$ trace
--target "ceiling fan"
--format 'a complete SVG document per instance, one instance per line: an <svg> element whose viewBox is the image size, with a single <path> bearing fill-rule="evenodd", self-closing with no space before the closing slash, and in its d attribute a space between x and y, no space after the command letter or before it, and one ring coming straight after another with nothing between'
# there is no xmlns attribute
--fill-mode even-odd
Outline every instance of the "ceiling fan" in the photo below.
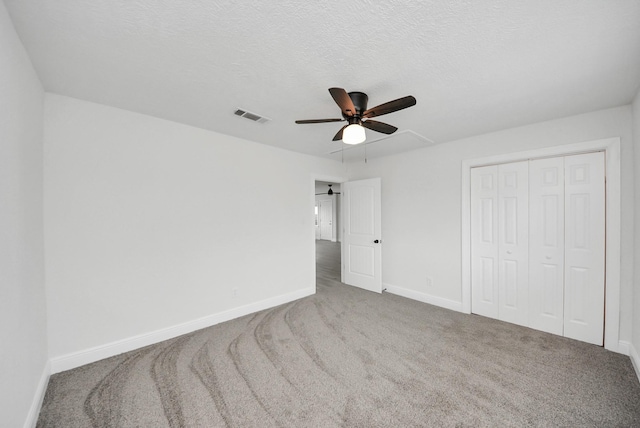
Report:
<svg viewBox="0 0 640 428"><path fill-rule="evenodd" d="M315 195L325 195L342 194L339 192L334 192L332 188L332 184L328 184L329 189L328 192L324 193L316 193Z"/></svg>
<svg viewBox="0 0 640 428"><path fill-rule="evenodd" d="M351 92L347 93L343 88L328 88L331 95L341 110L343 118L327 119L295 120L296 124L305 124L348 121L348 123L342 127L334 137L333 141L341 140L346 144L359 144L365 141L366 137L364 128L379 132L386 134L393 134L398 128L385 123L370 119L370 118L390 113L416 105L416 99L412 96L407 96L367 109L368 96L362 92Z"/></svg>

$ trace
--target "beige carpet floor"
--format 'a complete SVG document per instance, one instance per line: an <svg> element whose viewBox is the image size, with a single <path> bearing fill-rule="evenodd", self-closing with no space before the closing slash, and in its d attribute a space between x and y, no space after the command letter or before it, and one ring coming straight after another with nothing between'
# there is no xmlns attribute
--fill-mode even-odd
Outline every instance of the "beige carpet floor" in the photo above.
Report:
<svg viewBox="0 0 640 428"><path fill-rule="evenodd" d="M318 242L318 294L300 300L52 376L38 423L39 427L397 427L427 426L442 427L524 427L528 426L597 427L640 427L640 385L628 358L588 344L481 317L457 313L385 293L380 295L340 284L335 244Z"/></svg>

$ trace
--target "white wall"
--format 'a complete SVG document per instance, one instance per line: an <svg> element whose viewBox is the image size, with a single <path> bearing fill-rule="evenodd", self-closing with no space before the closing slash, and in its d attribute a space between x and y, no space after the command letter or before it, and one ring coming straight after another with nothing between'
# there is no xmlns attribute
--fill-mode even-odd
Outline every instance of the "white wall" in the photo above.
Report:
<svg viewBox="0 0 640 428"><path fill-rule="evenodd" d="M640 378L640 284L640 171L637 169L640 168L640 91L638 91L632 104L633 126L634 152L634 159L636 168L635 173L635 252L635 263L633 299L633 305L632 338L631 342L632 346L632 356L635 360L637 374Z"/></svg>
<svg viewBox="0 0 640 428"><path fill-rule="evenodd" d="M432 297L434 301L453 307L461 302L461 160L551 146L581 142L616 136L621 137L622 224L621 297L621 317L620 340L631 340L631 324L633 265L633 150L631 134L631 107L625 106L577 116L481 135L384 158L372 159L366 164L350 164L349 179L382 177L382 189L383 283L388 286L400 287Z"/></svg>
<svg viewBox="0 0 640 428"><path fill-rule="evenodd" d="M19 427L26 423L33 401L38 399L38 390L44 387L40 381L46 381L47 344L46 337L46 312L44 294L43 229L42 206L43 191L42 160L42 119L43 89L33 69L30 61L14 29L4 4L0 1L0 421L0 425L8 427Z"/></svg>
<svg viewBox="0 0 640 428"><path fill-rule="evenodd" d="M50 355L54 358L226 311L243 305L302 290L315 290L312 175L344 175L344 167L339 162L319 159L135 113L47 93L45 100L45 243Z"/></svg>

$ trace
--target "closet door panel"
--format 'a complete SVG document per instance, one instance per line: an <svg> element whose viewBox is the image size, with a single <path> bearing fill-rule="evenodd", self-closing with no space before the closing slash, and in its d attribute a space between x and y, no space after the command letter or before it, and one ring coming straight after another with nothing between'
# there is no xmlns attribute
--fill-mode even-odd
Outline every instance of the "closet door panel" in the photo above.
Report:
<svg viewBox="0 0 640 428"><path fill-rule="evenodd" d="M528 161L498 165L498 261L499 319L524 326L528 326L528 180Z"/></svg>
<svg viewBox="0 0 640 428"><path fill-rule="evenodd" d="M477 167L471 170L471 259L472 309L473 313L493 318L498 318L499 311L498 304L498 172L498 166Z"/></svg>
<svg viewBox="0 0 640 428"><path fill-rule="evenodd" d="M605 207L604 152L567 156L565 160L565 281L564 336L599 345L603 344L604 313Z"/></svg>
<svg viewBox="0 0 640 428"><path fill-rule="evenodd" d="M565 213L564 192L564 158L550 158L529 161L529 202L530 206L529 217L529 324L532 328L560 335L563 335L564 311L564 217Z"/></svg>

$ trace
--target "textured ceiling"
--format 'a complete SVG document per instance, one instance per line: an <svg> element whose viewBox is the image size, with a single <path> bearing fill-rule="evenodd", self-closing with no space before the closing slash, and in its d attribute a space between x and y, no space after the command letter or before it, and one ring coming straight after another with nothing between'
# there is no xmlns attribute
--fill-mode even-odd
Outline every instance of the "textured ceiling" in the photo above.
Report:
<svg viewBox="0 0 640 428"><path fill-rule="evenodd" d="M47 91L135 111L295 151L332 158L342 143L330 141L342 124L295 125L293 120L339 117L339 110L326 90L333 86L368 93L370 107L408 94L417 97L416 107L376 118L440 144L457 138L630 103L640 84L640 0L433 1L280 1L276 2L188 0L5 0L18 32ZM265 124L258 124L232 114L238 107L273 119ZM394 152L393 138L376 142L383 156ZM369 141L383 136L367 129ZM406 150L407 144L399 144L397 151Z"/></svg>

